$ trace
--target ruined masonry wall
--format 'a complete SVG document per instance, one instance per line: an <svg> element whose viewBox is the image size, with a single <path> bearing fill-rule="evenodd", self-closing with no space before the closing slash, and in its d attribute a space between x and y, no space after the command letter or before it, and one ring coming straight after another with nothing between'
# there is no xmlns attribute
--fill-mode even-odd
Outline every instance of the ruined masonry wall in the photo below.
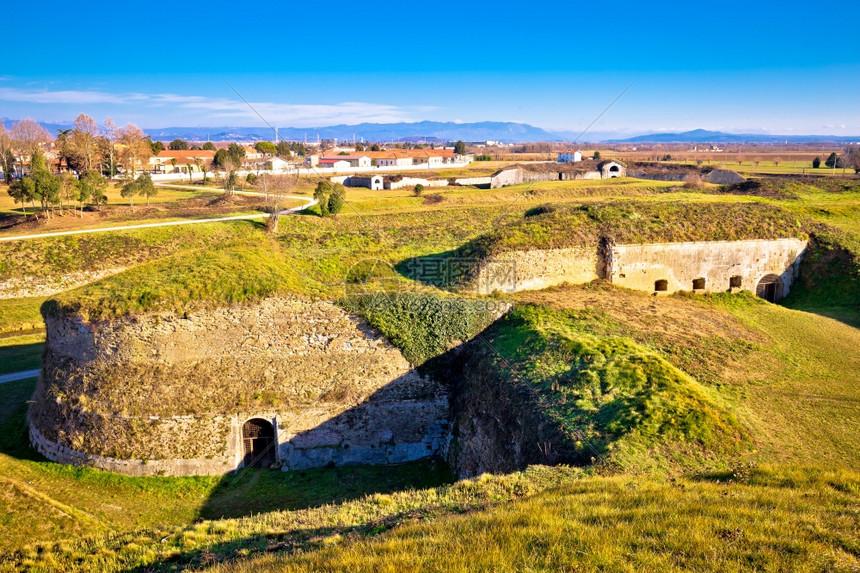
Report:
<svg viewBox="0 0 860 573"><path fill-rule="evenodd" d="M241 427L251 417L272 421L276 431L278 460L284 469L302 469L330 464L393 464L445 453L449 432L448 389L443 383L420 376L396 348L362 319L329 302L290 298L271 298L252 305L225 308L185 315L167 311L92 323L80 317L46 317L47 341L42 374L29 416L32 444L49 459L134 475L183 475L222 474L240 467L244 456Z"/></svg>
<svg viewBox="0 0 860 573"><path fill-rule="evenodd" d="M538 290L565 283L580 284L589 282L602 276L602 266L596 248L575 247L571 248L524 251L513 252L488 259L479 270L478 279L474 285L476 291L482 294L490 294L494 292L512 292L526 290Z"/></svg>

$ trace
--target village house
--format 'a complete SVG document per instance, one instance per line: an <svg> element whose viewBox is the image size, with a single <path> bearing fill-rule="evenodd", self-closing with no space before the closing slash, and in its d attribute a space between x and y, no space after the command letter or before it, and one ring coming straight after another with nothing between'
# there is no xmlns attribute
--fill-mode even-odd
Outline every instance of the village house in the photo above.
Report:
<svg viewBox="0 0 860 573"><path fill-rule="evenodd" d="M557 163L563 163L578 162L582 161L582 153L578 150L574 151L566 151L558 154Z"/></svg>
<svg viewBox="0 0 860 573"><path fill-rule="evenodd" d="M212 162L216 152L209 150L163 150L156 156L150 158L147 169L157 173L176 173L201 172L201 167L208 167Z"/></svg>

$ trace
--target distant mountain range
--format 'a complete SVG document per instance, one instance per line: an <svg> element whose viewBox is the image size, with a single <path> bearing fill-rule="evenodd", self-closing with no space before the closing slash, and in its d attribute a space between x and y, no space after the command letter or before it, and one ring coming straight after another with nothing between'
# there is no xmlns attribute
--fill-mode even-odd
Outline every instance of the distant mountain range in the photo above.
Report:
<svg viewBox="0 0 860 573"><path fill-rule="evenodd" d="M422 141L440 143L451 141L498 141L508 143L535 141L548 141L563 140L562 136L527 124L508 122L491 122L463 123L423 121L414 123L369 123L301 128L278 127L278 136L282 139L316 141L318 137L322 139L336 139L343 141L361 140L378 142L401 141ZM163 140L178 138L194 140L269 139L275 138L271 128L223 127L201 128L181 127L144 130L152 137Z"/></svg>
<svg viewBox="0 0 860 573"><path fill-rule="evenodd" d="M423 142L440 144L460 140L469 142L496 141L507 143L538 142L569 142L578 135L572 132L550 131L524 123L508 122L485 122L467 123L422 121L413 123L369 123L301 128L279 126L278 134L281 139L301 141L316 141L318 137L322 139L336 139L343 142L359 141L386 142ZM723 144L756 143L792 143L825 142L842 144L860 141L860 136L738 134L698 129L679 133L653 133L621 139L612 139L605 134L595 132L585 136L584 141L612 143L718 143ZM274 139L274 131L267 127L175 127L143 129L153 139L167 141L177 138L193 141L253 141ZM54 135L58 130L72 128L72 122L39 122ZM8 126L15 121L6 119L4 123Z"/></svg>
<svg viewBox="0 0 860 573"><path fill-rule="evenodd" d="M778 135L756 134L737 134L698 129L679 133L661 133L642 135L624 139L605 140L609 143L747 143L798 143L821 142L848 143L860 141L860 136L806 135Z"/></svg>

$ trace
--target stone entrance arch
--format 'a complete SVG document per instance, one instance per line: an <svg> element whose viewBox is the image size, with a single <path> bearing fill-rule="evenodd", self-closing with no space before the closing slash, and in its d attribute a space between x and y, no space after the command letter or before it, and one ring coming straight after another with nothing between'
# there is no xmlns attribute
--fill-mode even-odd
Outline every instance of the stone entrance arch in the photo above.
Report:
<svg viewBox="0 0 860 573"><path fill-rule="evenodd" d="M275 452L276 448L274 427L271 422L258 418L246 421L242 428L243 449L244 453L243 467L268 467L275 462Z"/></svg>
<svg viewBox="0 0 860 573"><path fill-rule="evenodd" d="M767 274L758 283L756 289L756 295L772 303L774 303L782 299L783 295L784 285L781 277L775 274Z"/></svg>

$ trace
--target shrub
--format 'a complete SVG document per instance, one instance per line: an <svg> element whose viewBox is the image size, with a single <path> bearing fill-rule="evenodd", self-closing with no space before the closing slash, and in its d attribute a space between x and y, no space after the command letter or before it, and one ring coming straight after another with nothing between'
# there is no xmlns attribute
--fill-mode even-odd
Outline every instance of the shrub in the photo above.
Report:
<svg viewBox="0 0 860 573"><path fill-rule="evenodd" d="M419 196L423 193L424 189L424 185L419 183L415 185L413 192L415 196Z"/></svg>
<svg viewBox="0 0 860 573"><path fill-rule="evenodd" d="M818 169L820 167L821 163L821 158L819 157L815 157L812 162L812 167L816 169Z"/></svg>
<svg viewBox="0 0 860 573"><path fill-rule="evenodd" d="M328 208L329 214L334 215L338 214L343 208L345 204L345 189L343 185L338 183L334 185L332 192L328 200Z"/></svg>
<svg viewBox="0 0 860 573"><path fill-rule="evenodd" d="M320 215L324 217L329 216L330 212L329 207L329 199L333 189L330 182L325 180L319 182L315 188L314 197L318 202L320 213Z"/></svg>

